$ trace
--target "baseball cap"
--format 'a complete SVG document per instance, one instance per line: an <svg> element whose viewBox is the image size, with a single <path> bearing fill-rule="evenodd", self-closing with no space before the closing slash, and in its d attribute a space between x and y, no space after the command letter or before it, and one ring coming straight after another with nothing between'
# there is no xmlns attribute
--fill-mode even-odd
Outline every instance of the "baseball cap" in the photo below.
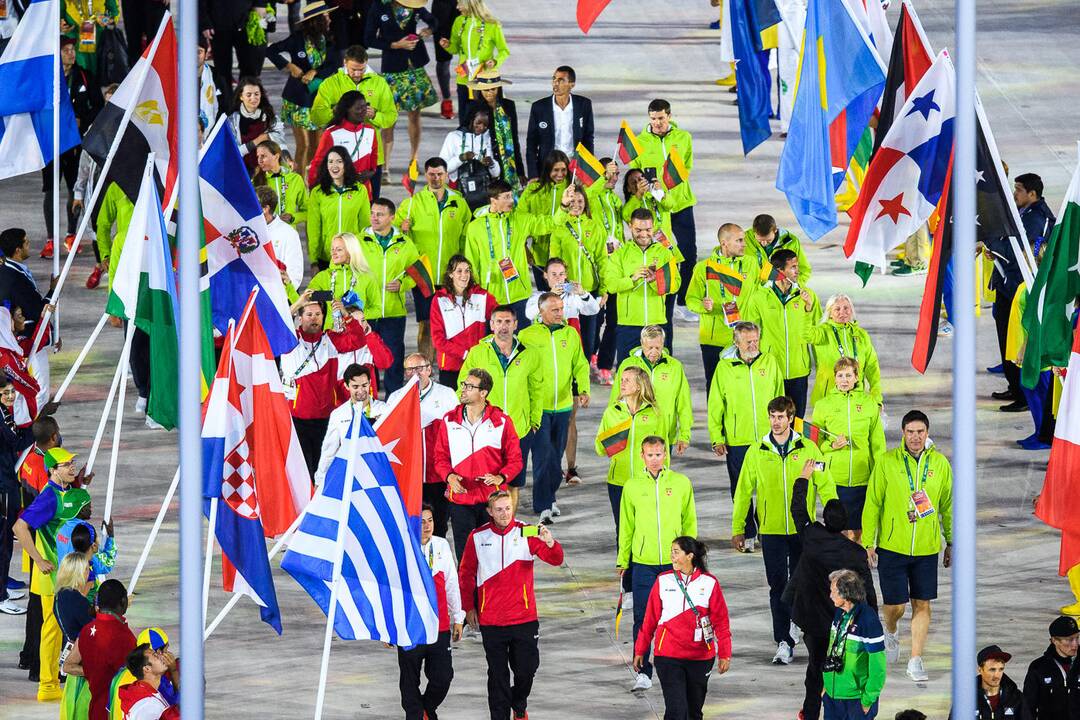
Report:
<svg viewBox="0 0 1080 720"><path fill-rule="evenodd" d="M152 650L160 650L169 644L169 640L168 636L164 630L158 627L152 627L142 630L137 638L137 645L149 644Z"/></svg>
<svg viewBox="0 0 1080 720"><path fill-rule="evenodd" d="M1012 655L1002 650L997 644L986 647L979 651L977 658L977 662L980 666L989 660L995 659L1004 662L1010 662Z"/></svg>
<svg viewBox="0 0 1080 720"><path fill-rule="evenodd" d="M1076 619L1066 616L1059 616L1049 625L1049 635L1052 637L1070 637L1080 632Z"/></svg>
<svg viewBox="0 0 1080 720"><path fill-rule="evenodd" d="M50 470L60 464L69 462L77 456L61 447L55 447L43 452L45 468Z"/></svg>

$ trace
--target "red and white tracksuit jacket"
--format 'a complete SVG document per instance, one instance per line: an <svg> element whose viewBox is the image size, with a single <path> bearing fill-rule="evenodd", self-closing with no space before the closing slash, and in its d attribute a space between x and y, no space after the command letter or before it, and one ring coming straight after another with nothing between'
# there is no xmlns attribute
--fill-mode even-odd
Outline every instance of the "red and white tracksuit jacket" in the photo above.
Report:
<svg viewBox="0 0 1080 720"><path fill-rule="evenodd" d="M450 630L451 623L464 624L465 612L462 607L459 585L458 571L453 553L447 540L434 534L426 545L421 545L421 553L431 569L436 589L439 618L439 633Z"/></svg>
<svg viewBox="0 0 1080 720"><path fill-rule="evenodd" d="M367 367L371 372L370 380L371 384L370 392L373 398L378 396L378 371L386 371L393 363L393 355L377 333L373 331L365 333L366 345L357 350L339 353L338 366L338 378L341 382L343 392L348 393L344 385L343 375L347 368L354 363Z"/></svg>
<svg viewBox="0 0 1080 720"><path fill-rule="evenodd" d="M521 472L523 465L518 436L510 419L503 411L489 403L476 426L471 428L463 419L464 405L460 405L445 415L436 434L435 469L440 480L444 481L452 473L460 474L465 493L454 493L449 485L445 496L453 503L467 505L485 503L491 493L498 489L506 490L505 482L497 486L488 485L478 478L488 474L499 474L508 482Z"/></svg>
<svg viewBox="0 0 1080 720"><path fill-rule="evenodd" d="M653 652L656 656L688 660L708 660L714 657L731 658L732 649L727 606L718 580L710 574L695 570L688 580L681 574L686 591L701 615L707 615L710 619L716 640L711 647L703 641L698 621L676 579L676 571L670 570L659 575L651 591L644 620L635 643L635 655L643 655L655 637Z"/></svg>
<svg viewBox="0 0 1080 720"><path fill-rule="evenodd" d="M564 554L562 546L556 541L550 548L537 537L523 538L522 529L526 525L516 520L501 530L492 521L476 529L470 535L462 556L459 573L462 604L464 611L477 609L480 624L490 626L508 626L537 621L534 587L533 562L536 557L553 566L562 565Z"/></svg>
<svg viewBox="0 0 1080 720"><path fill-rule="evenodd" d="M444 287L439 289L431 300L430 327L432 342L435 347L438 367L447 370L460 370L466 353L488 333L487 326L491 313L498 304L493 295L478 287L473 289L464 303L458 303L451 290Z"/></svg>
<svg viewBox="0 0 1080 720"><path fill-rule="evenodd" d="M341 124L329 126L322 134L307 174L308 188L314 187L317 181L319 168L324 158L331 148L338 146L344 147L349 153L357 172L374 171L378 166L378 144L376 135L379 131L371 125L366 123L355 124L343 119ZM372 191L370 181L364 183L370 196Z"/></svg>
<svg viewBox="0 0 1080 720"><path fill-rule="evenodd" d="M338 380L339 374L338 366L342 354L359 349L366 346L366 337L360 323L350 318L345 321L342 332L322 331L310 334L298 329L297 334L300 341L294 349L280 358L282 379L288 394L290 386L295 386L295 395L292 399L291 410L294 417L302 419L327 419L333 410L348 398Z"/></svg>
<svg viewBox="0 0 1080 720"><path fill-rule="evenodd" d="M144 681L140 680L119 688L118 695L125 720L179 720L181 716L178 707L169 705L155 688Z"/></svg>
<svg viewBox="0 0 1080 720"><path fill-rule="evenodd" d="M420 409L423 432L424 466L424 483L442 482L443 478L439 476L435 469L435 450L439 428L445 415L459 404L456 392L447 386L436 383L432 380L428 388L420 391ZM386 404L391 407L408 389L406 385L387 397Z"/></svg>

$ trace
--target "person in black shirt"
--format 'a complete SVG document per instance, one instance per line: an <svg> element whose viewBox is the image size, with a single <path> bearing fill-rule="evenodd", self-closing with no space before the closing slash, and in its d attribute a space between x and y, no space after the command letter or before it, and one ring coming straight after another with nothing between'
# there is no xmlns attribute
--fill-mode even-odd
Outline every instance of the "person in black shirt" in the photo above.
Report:
<svg viewBox="0 0 1080 720"><path fill-rule="evenodd" d="M1033 720L1080 720L1080 664L1077 660L1080 632L1076 619L1068 616L1060 616L1049 625L1050 644L1045 652L1030 664L1025 678L1023 692Z"/></svg>

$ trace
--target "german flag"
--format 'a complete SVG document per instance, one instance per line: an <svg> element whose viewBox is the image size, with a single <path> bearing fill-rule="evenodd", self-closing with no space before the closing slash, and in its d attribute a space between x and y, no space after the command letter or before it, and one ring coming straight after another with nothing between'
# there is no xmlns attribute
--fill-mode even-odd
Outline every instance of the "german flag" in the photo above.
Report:
<svg viewBox="0 0 1080 720"><path fill-rule="evenodd" d="M670 190L687 181L689 173L677 149L673 147L665 162L663 169L663 181L666 188Z"/></svg>
<svg viewBox="0 0 1080 720"><path fill-rule="evenodd" d="M610 458L625 450L628 444L629 434L632 424L632 419L629 418L623 422L609 428L599 435L599 440L604 449L606 456Z"/></svg>
<svg viewBox="0 0 1080 720"><path fill-rule="evenodd" d="M793 424L794 430L801 435L816 444L820 441L822 437L827 437L832 435L818 426L814 425L800 417L796 417Z"/></svg>
<svg viewBox="0 0 1080 720"><path fill-rule="evenodd" d="M740 296L742 284L744 278L736 271L729 267L723 265L710 258L706 262L706 281L713 280L719 281L728 292L735 296Z"/></svg>
<svg viewBox="0 0 1080 720"><path fill-rule="evenodd" d="M585 187L589 187L598 180L604 177L604 168L600 161L580 143L575 147L575 156L570 165L572 175L580 181Z"/></svg>
<svg viewBox="0 0 1080 720"><path fill-rule="evenodd" d="M678 272L676 263L673 259L661 267L657 268L655 272L656 293L661 296L669 294L672 290L674 278L678 276Z"/></svg>
<svg viewBox="0 0 1080 720"><path fill-rule="evenodd" d="M636 136L624 120L621 124L618 140L618 155L620 160L624 165L628 164L643 154L643 149Z"/></svg>
<svg viewBox="0 0 1080 720"><path fill-rule="evenodd" d="M421 255L412 265L407 268L405 272L411 277L424 298L429 298L433 295L435 284L433 279L434 275L431 268L430 262L426 255Z"/></svg>
<svg viewBox="0 0 1080 720"><path fill-rule="evenodd" d="M402 176L402 185L411 197L415 192L415 188L418 177L418 166L416 158L414 157L411 162L406 173Z"/></svg>

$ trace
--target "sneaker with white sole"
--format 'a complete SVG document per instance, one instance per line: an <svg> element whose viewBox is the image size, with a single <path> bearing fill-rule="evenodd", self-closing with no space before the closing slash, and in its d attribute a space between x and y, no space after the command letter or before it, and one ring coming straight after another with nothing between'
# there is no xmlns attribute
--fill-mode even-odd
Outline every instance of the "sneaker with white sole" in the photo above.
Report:
<svg viewBox="0 0 1080 720"><path fill-rule="evenodd" d="M924 682L928 681L928 675L926 671L921 657L913 657L908 660L906 675L915 682Z"/></svg>
<svg viewBox="0 0 1080 720"><path fill-rule="evenodd" d="M160 429L164 429L164 426L159 423L152 418L148 414L145 419L145 426L149 429L153 429L155 430Z"/></svg>
<svg viewBox="0 0 1080 720"><path fill-rule="evenodd" d="M17 589L9 588L7 591L7 600L19 600L25 598L28 592L24 589Z"/></svg>
<svg viewBox="0 0 1080 720"><path fill-rule="evenodd" d="M553 514L551 509L546 509L541 511L539 516L538 523L545 525L550 525L554 522L553 518Z"/></svg>
<svg viewBox="0 0 1080 720"><path fill-rule="evenodd" d="M898 662L900 654L900 643L897 633L889 633L887 630L884 634L885 638L885 652L887 663L894 663Z"/></svg>
<svg viewBox="0 0 1080 720"><path fill-rule="evenodd" d="M755 551L756 543L756 538L745 538L744 540L742 553L752 553Z"/></svg>
<svg viewBox="0 0 1080 720"><path fill-rule="evenodd" d="M0 613L11 615L26 615L27 609L15 603L12 599L8 598L3 601L0 601Z"/></svg>
<svg viewBox="0 0 1080 720"><path fill-rule="evenodd" d="M558 508L557 503L553 502L551 508L551 515L554 517L558 517L562 515L561 510Z"/></svg>
<svg viewBox="0 0 1080 720"><path fill-rule="evenodd" d="M803 636L803 632L799 626L792 621L789 626L789 633L794 641L794 645L797 646L800 642Z"/></svg>
<svg viewBox="0 0 1080 720"><path fill-rule="evenodd" d="M772 663L778 665L782 664L787 665L791 663L793 659L793 650L785 640L778 643L777 650L772 660Z"/></svg>
<svg viewBox="0 0 1080 720"><path fill-rule="evenodd" d="M700 316L684 306L676 305L674 309L673 316L674 320L686 323L696 323L700 321Z"/></svg>
<svg viewBox="0 0 1080 720"><path fill-rule="evenodd" d="M140 396L137 399L135 403L135 413L145 413L147 408L148 399Z"/></svg>
<svg viewBox="0 0 1080 720"><path fill-rule="evenodd" d="M635 683L632 689L632 692L637 692L651 689L653 683L650 677L643 673L638 673L636 676Z"/></svg>
<svg viewBox="0 0 1080 720"><path fill-rule="evenodd" d="M631 610L633 609L633 596L632 592L623 592L623 604L622 606L624 611Z"/></svg>

